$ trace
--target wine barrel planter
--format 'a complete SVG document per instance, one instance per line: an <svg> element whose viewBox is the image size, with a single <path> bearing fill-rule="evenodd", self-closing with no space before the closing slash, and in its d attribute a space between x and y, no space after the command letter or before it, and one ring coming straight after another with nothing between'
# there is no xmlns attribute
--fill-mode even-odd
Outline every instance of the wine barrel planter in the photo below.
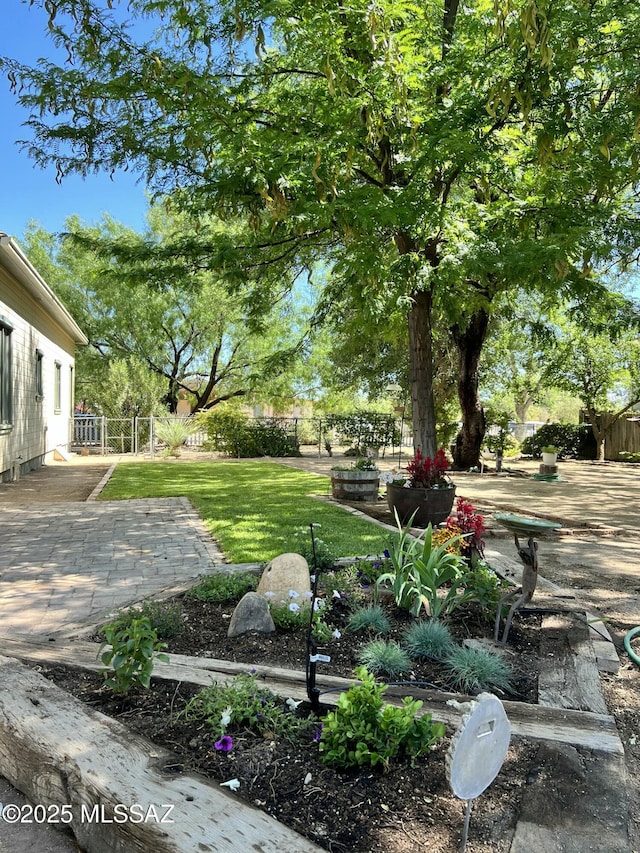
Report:
<svg viewBox="0 0 640 853"><path fill-rule="evenodd" d="M434 526L445 521L451 512L455 496L455 484L445 488L409 488L396 485L389 483L387 487L387 502L391 512L396 512L400 521L403 525L407 524L415 513L412 524L417 527L427 527L430 522Z"/></svg>
<svg viewBox="0 0 640 853"><path fill-rule="evenodd" d="M377 501L379 486L379 471L366 471L353 469L351 470L331 470L331 476L332 496L337 499L351 501Z"/></svg>

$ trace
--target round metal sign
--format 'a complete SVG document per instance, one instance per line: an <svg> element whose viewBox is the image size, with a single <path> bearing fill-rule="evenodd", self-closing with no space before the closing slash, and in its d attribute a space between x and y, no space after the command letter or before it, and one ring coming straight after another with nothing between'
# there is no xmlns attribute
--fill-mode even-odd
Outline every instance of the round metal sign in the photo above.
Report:
<svg viewBox="0 0 640 853"><path fill-rule="evenodd" d="M470 704L469 712L463 716L461 727L452 740L447 757L447 769L450 787L456 796L464 800L471 800L480 795L493 781L501 769L509 747L511 730L509 721L500 700L492 694L482 693Z"/></svg>

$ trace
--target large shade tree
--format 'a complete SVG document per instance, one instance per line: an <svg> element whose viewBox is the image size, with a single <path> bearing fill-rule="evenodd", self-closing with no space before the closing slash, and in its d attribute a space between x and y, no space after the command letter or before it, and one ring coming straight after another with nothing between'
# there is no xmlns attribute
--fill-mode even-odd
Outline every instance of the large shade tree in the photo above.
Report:
<svg viewBox="0 0 640 853"><path fill-rule="evenodd" d="M459 465L475 463L485 426L478 390L478 364L495 296L515 283L563 297L593 291L600 260L635 246L633 194L637 178L640 105L635 74L640 38L640 9L634 0L481 0L414 3L410 0L280 0L129 0L33 0L48 9L52 37L69 55L63 67L44 61L34 70L6 60L3 65L24 103L34 109L29 150L39 163L55 161L61 180L68 172L138 168L153 190L171 194L194 213L248 214L253 229L241 246L213 240L206 251L211 265L276 270L281 264L323 262L332 266L334 287L327 297L339 305L343 293L356 294L365 312L403 311L407 325L414 443L429 455L436 451L433 332L436 325L451 329L459 351L459 395L464 424L455 449ZM147 39L137 17L156 17L159 35Z"/></svg>

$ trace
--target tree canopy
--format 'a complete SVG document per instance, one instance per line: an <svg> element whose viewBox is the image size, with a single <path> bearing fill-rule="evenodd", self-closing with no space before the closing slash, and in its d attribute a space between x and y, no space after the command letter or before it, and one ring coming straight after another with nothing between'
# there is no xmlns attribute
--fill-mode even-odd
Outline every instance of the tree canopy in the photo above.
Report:
<svg viewBox="0 0 640 853"><path fill-rule="evenodd" d="M460 353L459 396L468 427L459 450L478 448L484 421L477 393L478 363L493 299L514 284L541 291L548 299L584 296L597 290L599 270L614 260L632 261L637 253L636 198L640 128L640 100L636 77L640 40L640 8L634 0L489 0L414 2L410 0L278 0L129 0L33 0L48 9L52 39L67 51L69 62L61 67L43 60L35 70L4 59L3 66L24 104L33 107L31 153L37 162L55 162L61 179L68 173L125 167L139 170L152 189L197 214L247 217L251 228L240 242L220 234L205 247L201 240L194 251L238 281L250 270L263 272L262 289L278 283L283 270L309 268L319 260L333 268L325 303L338 309L345 293L367 314L404 313L407 324L414 441L428 456L436 452L433 329L452 328Z"/></svg>

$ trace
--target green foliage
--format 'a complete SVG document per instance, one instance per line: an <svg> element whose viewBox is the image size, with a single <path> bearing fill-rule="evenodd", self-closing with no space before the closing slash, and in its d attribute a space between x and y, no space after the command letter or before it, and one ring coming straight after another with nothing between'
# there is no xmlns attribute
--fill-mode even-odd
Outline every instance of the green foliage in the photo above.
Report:
<svg viewBox="0 0 640 853"><path fill-rule="evenodd" d="M485 414L487 429L487 433L485 433L485 445L490 452L503 455L512 454L518 449L518 443L510 431L510 422L512 419L509 412L492 409L487 409Z"/></svg>
<svg viewBox="0 0 640 853"><path fill-rule="evenodd" d="M191 699L182 713L185 719L205 722L211 731L214 740L220 737L232 726L239 730L246 729L273 739L282 738L290 741L294 741L308 734L314 723L313 717L307 720L297 717L284 702L259 683L256 674L241 673L225 684L214 682Z"/></svg>
<svg viewBox="0 0 640 853"><path fill-rule="evenodd" d="M446 663L452 688L467 694L474 695L484 691L508 691L511 687L512 673L510 668L502 657L488 650L463 647L457 647L447 656Z"/></svg>
<svg viewBox="0 0 640 853"><path fill-rule="evenodd" d="M390 622L383 609L380 605L367 605L369 606L357 608L349 617L346 624L346 630L355 633L369 631L378 634L387 634L390 630Z"/></svg>
<svg viewBox="0 0 640 853"><path fill-rule="evenodd" d="M353 414L345 415L334 414L326 416L323 420L323 425L326 431L335 431L339 437L339 443L352 445L358 454L365 456L368 448L378 448L398 445L400 438L395 418L390 415L373 412L358 412Z"/></svg>
<svg viewBox="0 0 640 853"><path fill-rule="evenodd" d="M154 421L154 429L156 437L166 445L165 454L177 457L180 455L181 448L195 431L196 427L193 418L156 418Z"/></svg>
<svg viewBox="0 0 640 853"><path fill-rule="evenodd" d="M503 579L483 560L477 560L465 574L462 581L467 591L467 597L469 601L478 605L484 616L493 618L500 599L510 585Z"/></svg>
<svg viewBox="0 0 640 853"><path fill-rule="evenodd" d="M445 624L435 619L415 621L404 633L402 644L413 659L425 657L439 661L444 661L454 648L455 644L452 634Z"/></svg>
<svg viewBox="0 0 640 853"><path fill-rule="evenodd" d="M383 674L391 678L395 678L409 671L411 667L411 661L408 654L397 642L380 639L374 639L362 646L358 653L358 661L370 671L376 674Z"/></svg>
<svg viewBox="0 0 640 853"><path fill-rule="evenodd" d="M207 432L206 449L218 451L237 458L272 457L300 456L298 440L291 424L283 419L273 418L250 419L244 412L232 406L220 406L199 415L197 424Z"/></svg>
<svg viewBox="0 0 640 853"><path fill-rule="evenodd" d="M640 463L640 452L621 451L619 454L620 461L628 462L633 463Z"/></svg>
<svg viewBox="0 0 640 853"><path fill-rule="evenodd" d="M323 727L319 747L321 761L326 764L345 768L380 765L386 771L392 759L402 752L412 757L421 755L446 733L443 724L431 723L431 715L426 714L415 717L423 704L408 697L404 698L401 707L384 704L383 695L387 687L375 682L374 676L361 666L354 671L361 684L355 684L345 693L340 694L336 709L322 719Z"/></svg>
<svg viewBox="0 0 640 853"><path fill-rule="evenodd" d="M226 573L222 572L210 575L202 576L200 583L192 588L186 593L187 597L193 598L204 601L223 602L236 602L248 592L255 590L258 584L258 578L249 572L237 573Z"/></svg>
<svg viewBox="0 0 640 853"><path fill-rule="evenodd" d="M321 579L322 583L330 597L338 592L339 598L339 603L350 609L359 607L365 599L365 592L362 586L360 574L356 564L347 564L324 574Z"/></svg>
<svg viewBox="0 0 640 853"><path fill-rule="evenodd" d="M336 554L329 544L319 537L314 534L314 541L312 545L310 529L299 529L294 532L295 542L295 552L299 554L305 558L312 572L318 569L322 571L328 571L333 568L336 558ZM322 525L314 524L314 531Z"/></svg>
<svg viewBox="0 0 640 853"><path fill-rule="evenodd" d="M544 424L532 435L525 438L522 443L522 452L531 455L535 458L540 458L543 446L552 445L558 448L558 455L560 459L583 458L596 458L595 442L590 426L585 424L578 425L568 424Z"/></svg>
<svg viewBox="0 0 640 853"><path fill-rule="evenodd" d="M137 687L148 688L155 660L169 661L167 655L160 652L167 645L158 641L157 634L148 618L143 616L131 619L125 616L104 626L103 630L106 640L101 646L99 651L100 659L107 669L103 671L105 678L105 684L115 692L124 694ZM104 651L105 646L111 646Z"/></svg>
<svg viewBox="0 0 640 853"><path fill-rule="evenodd" d="M417 537L410 536L411 522L403 530L396 513L396 520L399 530L389 548L392 569L379 576L377 583L379 587L390 584L397 606L407 610L414 616L418 616L422 608L434 619L450 613L465 601L465 591L460 589L465 565L463 558L446 551L455 538L438 545L434 544L431 524Z"/></svg>
<svg viewBox="0 0 640 853"><path fill-rule="evenodd" d="M294 601L288 602L274 602L270 603L270 611L275 627L282 631L294 631L302 628L306 628L309 624L310 610L310 606L308 600L300 604Z"/></svg>
<svg viewBox="0 0 640 853"><path fill-rule="evenodd" d="M184 623L179 605L170 602L149 600L119 613L118 620L122 627L130 625L132 621L142 617L148 619L160 640L165 640L178 635L184 631Z"/></svg>
<svg viewBox="0 0 640 853"><path fill-rule="evenodd" d="M307 530L310 523L318 523L326 533L327 544L333 553L344 555L377 553L382 545L380 530L364 520L356 518L329 504L312 498L311 493L329 493L329 479L283 465L266 462L210 462L185 465L166 464L120 463L100 497L107 500L132 498L185 496L193 503L202 519L230 562L239 563L268 561L278 554L298 550L294 530Z"/></svg>

